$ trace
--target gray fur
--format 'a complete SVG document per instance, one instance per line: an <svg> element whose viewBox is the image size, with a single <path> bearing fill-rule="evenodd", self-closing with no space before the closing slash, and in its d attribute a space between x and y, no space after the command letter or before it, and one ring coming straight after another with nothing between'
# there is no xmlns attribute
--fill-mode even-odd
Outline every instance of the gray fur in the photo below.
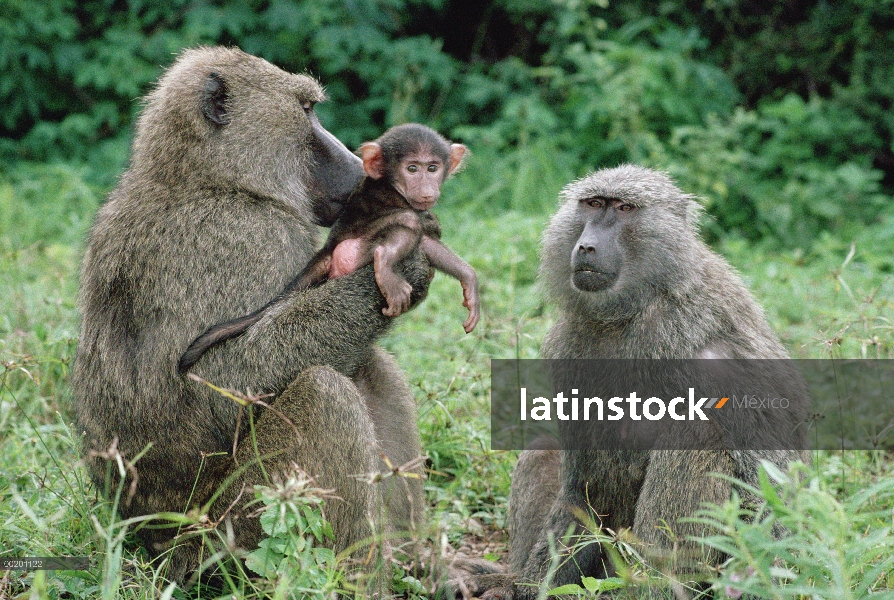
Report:
<svg viewBox="0 0 894 600"><path fill-rule="evenodd" d="M542 345L541 357L590 359L787 358L787 353L769 326L760 306L725 260L708 248L697 236L697 208L691 195L681 192L666 175L631 164L594 173L567 186L561 194L564 201L544 233L540 277L545 296L560 312ZM790 461L806 458L800 451L735 451L722 449L698 451L552 451L541 445L522 452L514 474L509 514L510 536L509 574L488 574L470 578L466 587L487 599L534 598L550 560L548 533L559 541L571 525L582 531L573 509L596 512L603 526L618 531L628 527L642 543L645 555L661 564L676 543L675 563L666 565L682 576L721 559L718 555L685 541L687 536L704 533L700 526L678 522L705 502L718 503L730 498L731 484L707 475L716 471L755 483L761 458L785 468ZM588 218L579 201L595 197L618 200L635 205L638 212L620 231L620 270L614 284L600 291L581 291L572 284L572 260ZM604 577L612 571L598 545L591 544L563 563L553 579L553 586L579 582L581 575ZM662 529L667 522L674 535Z"/></svg>

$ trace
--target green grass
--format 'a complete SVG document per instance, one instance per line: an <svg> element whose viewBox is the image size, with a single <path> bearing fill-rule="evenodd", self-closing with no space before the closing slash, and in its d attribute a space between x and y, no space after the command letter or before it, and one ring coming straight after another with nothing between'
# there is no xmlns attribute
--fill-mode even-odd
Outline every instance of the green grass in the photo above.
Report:
<svg viewBox="0 0 894 600"><path fill-rule="evenodd" d="M115 543L115 516L87 482L79 458L79 441L70 426L68 377L75 350L78 320L75 305L79 262L84 236L103 193L85 184L79 170L61 166L30 165L0 176L0 523L0 553L4 556L91 556L90 572L0 573L0 597L14 596L31 588L41 598L156 597L165 589L135 542ZM461 325L466 315L458 282L439 274L425 303L399 321L382 344L395 354L407 374L419 404L424 449L434 470L426 485L431 520L452 544L485 527L503 528L515 453L489 450L489 359L494 358L534 358L553 315L539 295L535 282L540 234L556 204L556 191L574 174L544 170L502 183L492 174L508 172L512 159L492 167L472 165L452 182L438 211L446 242L477 269L482 286L483 320L473 334L464 335ZM779 251L770 244L754 245L738 239L723 239L716 247L739 271L763 305L772 324L794 357L894 357L894 282L891 275L894 252L894 221L890 218L865 229L855 239L838 239L830 233L804 242L804 249ZM819 493L802 515L818 507L835 512L836 534L824 543L855 544L863 531L885 527L877 513L853 514L861 506L855 496L870 486L888 486L893 476L890 456L877 451L819 454L810 472ZM745 539L750 534L725 513L715 513ZM870 565L851 564L851 577L872 571ZM889 578L872 581L869 590L894 585ZM887 535L881 542L891 542L889 514ZM870 561L870 550L856 555Z"/></svg>

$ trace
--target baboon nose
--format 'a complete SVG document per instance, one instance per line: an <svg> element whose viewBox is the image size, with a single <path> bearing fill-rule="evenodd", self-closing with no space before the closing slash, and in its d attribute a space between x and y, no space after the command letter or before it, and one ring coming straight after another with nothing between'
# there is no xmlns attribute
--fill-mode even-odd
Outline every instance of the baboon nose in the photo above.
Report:
<svg viewBox="0 0 894 600"><path fill-rule="evenodd" d="M578 248L578 253L594 253L596 250L595 246L591 244L583 245L585 244L580 244Z"/></svg>

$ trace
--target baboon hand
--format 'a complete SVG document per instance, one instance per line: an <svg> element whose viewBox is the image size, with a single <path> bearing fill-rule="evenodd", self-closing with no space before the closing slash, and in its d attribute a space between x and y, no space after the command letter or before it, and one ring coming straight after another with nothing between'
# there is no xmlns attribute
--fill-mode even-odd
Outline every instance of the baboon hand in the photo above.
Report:
<svg viewBox="0 0 894 600"><path fill-rule="evenodd" d="M386 286L380 288L388 304L382 311L385 316L394 317L401 315L409 310L412 288L410 284L402 280L396 280Z"/></svg>

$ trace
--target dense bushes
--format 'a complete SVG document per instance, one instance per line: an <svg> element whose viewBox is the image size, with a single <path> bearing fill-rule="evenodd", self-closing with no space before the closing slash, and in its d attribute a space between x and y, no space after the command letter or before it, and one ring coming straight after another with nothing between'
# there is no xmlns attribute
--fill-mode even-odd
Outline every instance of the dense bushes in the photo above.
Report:
<svg viewBox="0 0 894 600"><path fill-rule="evenodd" d="M668 169L706 199L713 233L736 231L750 239L769 238L795 246L821 232L874 221L890 208L894 181L894 27L894 5L867 0L787 2L610 2L606 0L556 0L550 3L497 0L473 6L450 0L374 0L303 2L284 0L177 0L159 5L141 0L50 0L39 4L8 0L0 17L0 152L7 176L22 161L61 161L85 165L85 178L108 187L123 166L136 101L180 48L201 44L235 44L293 71L307 70L324 81L332 101L321 109L323 121L350 146L378 135L387 125L410 120L423 121L466 141L500 179L484 192L489 210L553 201L529 196L545 192L523 185L532 174L553 184L593 168L630 160Z"/></svg>

